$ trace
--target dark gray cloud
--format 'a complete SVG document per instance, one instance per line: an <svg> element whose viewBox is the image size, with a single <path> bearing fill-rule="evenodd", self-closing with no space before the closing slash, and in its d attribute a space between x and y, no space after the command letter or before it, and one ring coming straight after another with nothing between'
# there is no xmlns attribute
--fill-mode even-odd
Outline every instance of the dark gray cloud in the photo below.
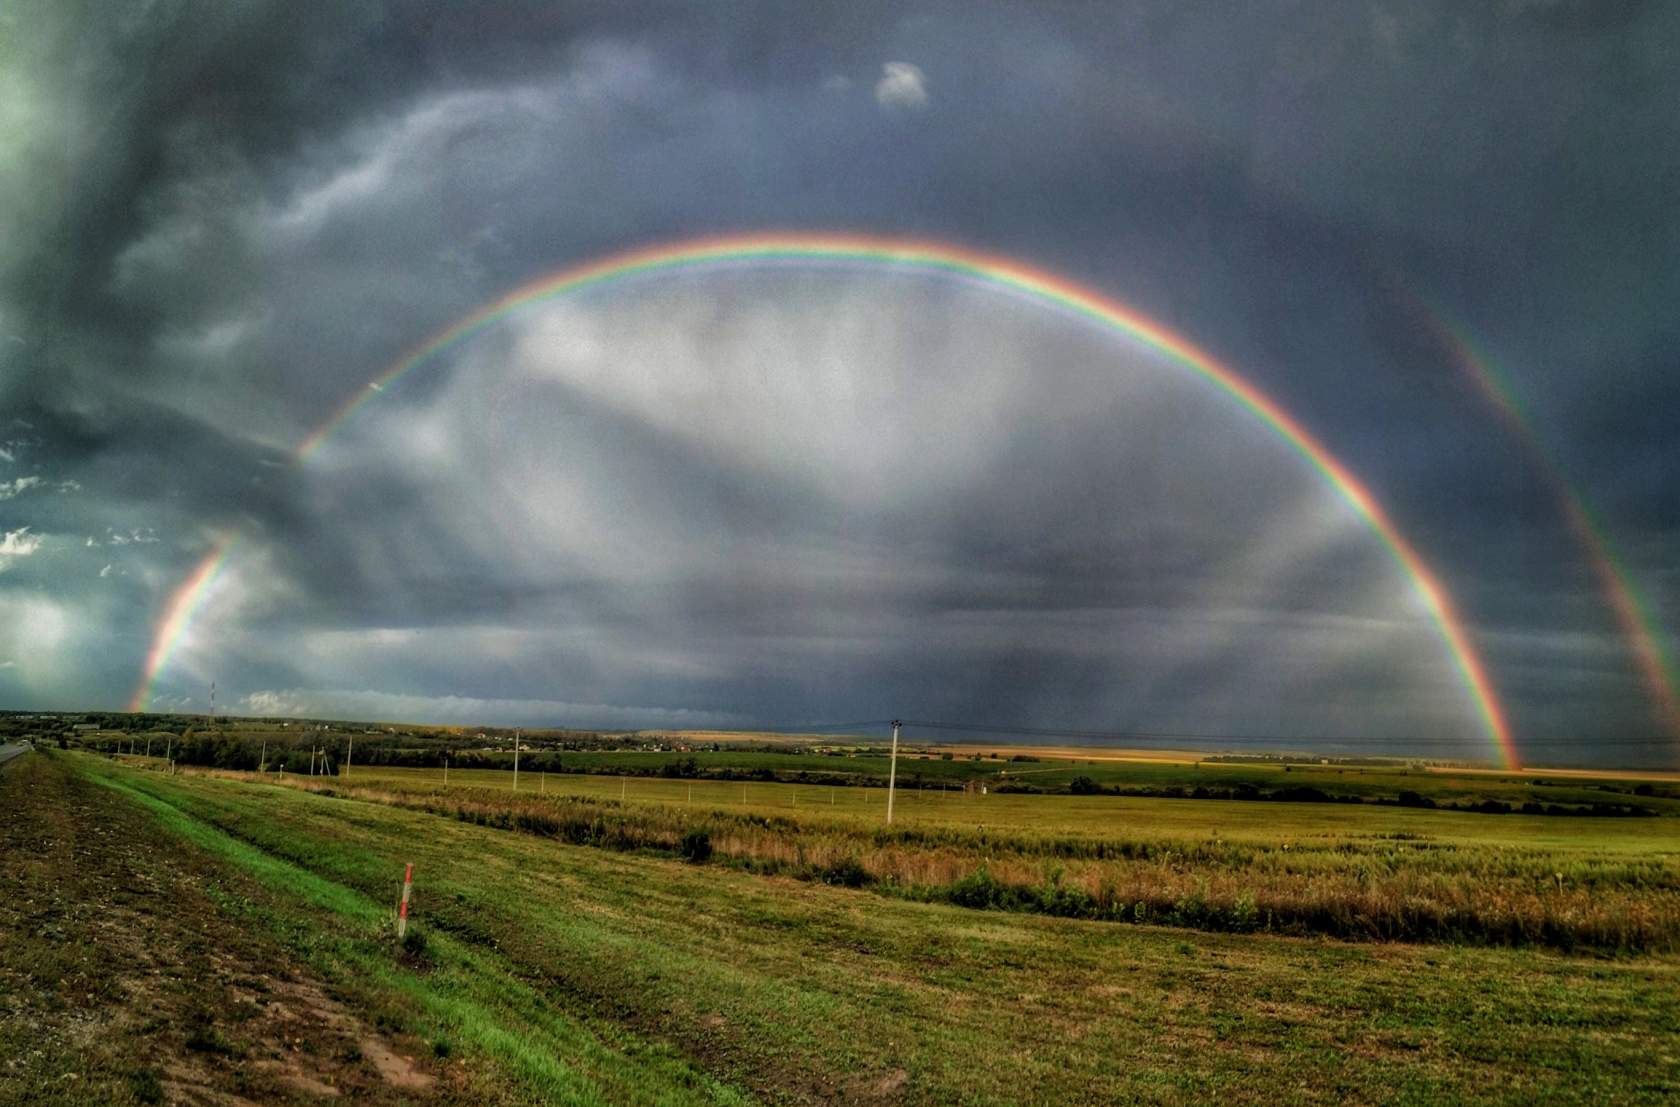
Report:
<svg viewBox="0 0 1680 1107"><path fill-rule="evenodd" d="M818 227L943 237L1026 258L1087 282L1190 335L1273 395L1369 485L1463 610L1518 727L1535 742L1638 736L1665 730L1548 471L1455 363L1425 314L1437 304L1485 350L1531 418L1534 441L1593 510L1671 650L1680 616L1673 424L1679 156L1672 58L1680 23L1663 5L1517 1L1469 7L1447 3L1203 10L1194 6L342 4L337 6L25 5L9 12L0 216L0 549L0 699L23 706L125 701L168 596L225 535L244 536L159 685L159 703L196 701L210 676L253 709L571 722L774 722L895 714L1160 730L1458 736L1477 749L1475 713L1403 575L1304 461L1226 398L1147 353L1066 318L944 281L832 271L660 279L523 313L408 375L301 468L288 463L296 444L405 351L503 289L600 253L666 238L765 227Z"/></svg>

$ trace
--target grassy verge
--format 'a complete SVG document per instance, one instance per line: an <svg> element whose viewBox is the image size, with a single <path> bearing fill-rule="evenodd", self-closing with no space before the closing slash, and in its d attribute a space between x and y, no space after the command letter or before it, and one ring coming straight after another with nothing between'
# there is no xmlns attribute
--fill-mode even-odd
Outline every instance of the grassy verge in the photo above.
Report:
<svg viewBox="0 0 1680 1107"><path fill-rule="evenodd" d="M531 1095L545 1102L604 1104L743 1103L742 1096L690 1066L679 1054L606 1023L591 1026L552 1006L496 952L417 925L399 954L392 938L393 910L356 888L336 881L238 836L232 827L215 826L181 810L165 790L149 789L123 774L98 773L91 778L148 810L166 829L207 854L239 867L269 890L280 905L233 905L272 931L291 932L295 949L339 973L352 973L375 992L403 996L417 1016L413 1025L445 1056L459 1043L494 1062L519 1092L514 1101ZM299 914L297 908L313 909L314 921Z"/></svg>
<svg viewBox="0 0 1680 1107"><path fill-rule="evenodd" d="M347 960L416 999L424 1018L443 1025L452 1016L425 996L460 997L506 1033L543 1033L541 1019L570 1019L611 1051L645 1049L672 1073L681 1062L770 1102L865 1100L940 1103L1113 1102L1662 1102L1680 1091L1680 962L1665 956L1593 961L1528 950L1365 944L1108 925L918 903L630 853L583 849L415 810L208 777L162 777L85 759L79 764L110 783L257 880L330 909L343 896L352 930L394 900L403 860L417 862L416 914L428 935L429 970ZM487 1057L518 1071L509 1045L456 1030Z"/></svg>

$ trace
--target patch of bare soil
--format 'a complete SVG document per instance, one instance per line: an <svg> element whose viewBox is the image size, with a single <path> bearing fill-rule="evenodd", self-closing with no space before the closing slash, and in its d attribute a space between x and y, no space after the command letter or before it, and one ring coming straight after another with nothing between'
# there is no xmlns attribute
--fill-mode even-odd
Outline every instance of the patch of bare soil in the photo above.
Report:
<svg viewBox="0 0 1680 1107"><path fill-rule="evenodd" d="M844 1093L844 1100L855 1102L891 1102L901 1098L908 1085L908 1072L900 1067L881 1074L862 1077L847 1086Z"/></svg>
<svg viewBox="0 0 1680 1107"><path fill-rule="evenodd" d="M247 1104L352 1102L378 1104L454 1100L455 1082L440 1084L415 1057L420 1043L393 1037L366 1022L274 941L234 921L214 900L253 892L209 859L163 834L142 810L73 773L62 758L31 753L0 772L0 935L0 1102L81 1103L170 1103L240 1107Z"/></svg>

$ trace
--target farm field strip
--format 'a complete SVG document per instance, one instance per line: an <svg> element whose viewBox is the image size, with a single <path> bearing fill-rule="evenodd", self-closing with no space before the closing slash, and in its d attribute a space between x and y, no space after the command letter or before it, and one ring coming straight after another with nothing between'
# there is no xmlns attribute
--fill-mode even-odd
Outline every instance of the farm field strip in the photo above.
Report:
<svg viewBox="0 0 1680 1107"><path fill-rule="evenodd" d="M1147 838L1168 837L1273 843L1280 840L1280 827L1298 839L1365 840L1400 835L1420 835L1440 843L1587 850L1595 853L1646 854L1680 860L1680 821L1509 815L1497 816L1391 807L1177 799L1122 796L1050 796L1002 793L975 796L907 787L899 788L894 816L898 822ZM519 796L577 796L734 812L751 811L809 820L852 817L872 825L885 820L886 789L876 788L621 776L520 773ZM362 787L387 783L443 790L442 769L354 765L347 776L332 779ZM512 793L512 773L497 769L450 769L448 788L475 788Z"/></svg>
<svg viewBox="0 0 1680 1107"><path fill-rule="evenodd" d="M677 853L685 836L701 833L720 861L763 874L870 887L885 894L1120 922L1159 922L1204 929L1328 934L1347 938L1469 941L1623 950L1665 950L1680 947L1679 823L1669 820L1498 817L1374 806L1019 795L929 800L907 812L889 828L878 813L795 806L791 796L808 786L703 782L690 783L649 778L563 778L575 791L513 793L496 770L443 783L402 770L343 778L262 777L293 787L339 793L581 844ZM1080 828L968 824L952 818L951 810L987 810L992 800L1038 814L1068 808ZM1163 830L1150 815L1198 815L1193 832ZM723 805L701 802L705 784L723 791ZM1219 819L1250 820L1246 834L1219 827ZM1525 842L1509 833L1527 825L1547 837Z"/></svg>
<svg viewBox="0 0 1680 1107"><path fill-rule="evenodd" d="M171 777L79 757L78 768L178 812L179 819L238 841L261 858L241 861L258 880L296 870L377 903L392 901L403 860L417 862L416 919L453 964L457 947L474 957L448 969L468 975L504 971L533 989L534 1002L624 1026L767 1101L804 1102L842 1097L917 1102L1016 1103L1028 1100L1178 1102L1191 1095L1234 1102L1658 1102L1680 1090L1680 1052L1663 1046L1680 1034L1680 961L1663 956L1604 961L1521 950L1375 945L1125 927L915 903L647 856L580 848L398 808L201 775Z"/></svg>

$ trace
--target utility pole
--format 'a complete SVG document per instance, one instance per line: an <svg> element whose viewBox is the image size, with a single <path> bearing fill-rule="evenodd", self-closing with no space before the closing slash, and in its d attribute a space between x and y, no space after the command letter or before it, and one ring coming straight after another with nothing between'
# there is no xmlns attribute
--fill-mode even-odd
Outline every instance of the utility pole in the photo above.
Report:
<svg viewBox="0 0 1680 1107"><path fill-rule="evenodd" d="M353 752L353 733L348 740L347 752L342 775L347 778L349 774Z"/></svg>
<svg viewBox="0 0 1680 1107"><path fill-rule="evenodd" d="M513 779L513 791L517 793L518 780L520 733L516 728L515 735Z"/></svg>
<svg viewBox="0 0 1680 1107"><path fill-rule="evenodd" d="M896 764L900 726L900 721L895 719L892 723L892 743L889 773L889 791L886 820L889 825L893 821L894 798L896 771Z"/></svg>
<svg viewBox="0 0 1680 1107"><path fill-rule="evenodd" d="M266 739L262 744L261 752L259 760L259 773L264 771L266 767Z"/></svg>

